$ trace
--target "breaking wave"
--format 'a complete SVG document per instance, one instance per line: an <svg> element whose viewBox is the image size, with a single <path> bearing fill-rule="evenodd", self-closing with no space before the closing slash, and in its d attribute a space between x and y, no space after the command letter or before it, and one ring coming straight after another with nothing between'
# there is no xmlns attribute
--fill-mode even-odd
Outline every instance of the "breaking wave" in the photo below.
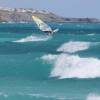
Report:
<svg viewBox="0 0 100 100"><path fill-rule="evenodd" d="M55 59L56 61L57 55L47 54L49 55L45 55L41 57L41 59L49 62L53 62Z"/></svg>
<svg viewBox="0 0 100 100"><path fill-rule="evenodd" d="M100 95L94 94L89 94L87 98L85 99L88 100L100 100Z"/></svg>
<svg viewBox="0 0 100 100"><path fill-rule="evenodd" d="M65 43L58 48L57 51L69 52L70 53L76 53L74 52L85 50L89 48L91 44L90 42L85 42L75 41L77 42L73 41L72 41Z"/></svg>
<svg viewBox="0 0 100 100"><path fill-rule="evenodd" d="M53 64L53 68L50 74L50 77L58 77L59 79L70 78L93 78L100 77L100 60L96 58L88 57L90 58L81 58L81 57L77 55L73 55L63 54L58 55L54 56L56 55L52 55L48 54L50 55L46 55L42 57L43 60L51 62L52 60Z"/></svg>
<svg viewBox="0 0 100 100"><path fill-rule="evenodd" d="M33 35L29 36L25 38L23 38L12 42L32 42L35 41L33 42L42 41L46 41L52 38L50 37L52 36L42 36L44 35L40 36Z"/></svg>

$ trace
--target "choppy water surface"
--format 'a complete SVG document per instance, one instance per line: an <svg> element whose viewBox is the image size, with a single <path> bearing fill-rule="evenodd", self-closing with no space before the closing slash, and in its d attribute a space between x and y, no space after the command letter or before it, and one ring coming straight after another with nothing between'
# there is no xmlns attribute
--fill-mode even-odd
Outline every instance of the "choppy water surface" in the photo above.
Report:
<svg viewBox="0 0 100 100"><path fill-rule="evenodd" d="M46 34L37 29L37 27L32 23L21 24L19 23L13 23L11 24L0 24L0 100L99 100L100 98L100 24L86 23L66 23L68 24L62 23L47 23L54 29L59 27L59 31L52 36Z"/></svg>

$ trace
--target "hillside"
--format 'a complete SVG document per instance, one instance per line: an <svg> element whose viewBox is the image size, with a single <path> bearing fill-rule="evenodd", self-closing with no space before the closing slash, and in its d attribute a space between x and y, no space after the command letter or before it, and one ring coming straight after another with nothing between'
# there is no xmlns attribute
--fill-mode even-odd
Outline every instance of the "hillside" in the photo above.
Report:
<svg viewBox="0 0 100 100"><path fill-rule="evenodd" d="M31 16L34 15L39 17L43 20L47 22L100 22L100 20L95 18L66 18L58 16L50 12L42 10L36 10L24 8L0 8L0 22L32 22L32 20Z"/></svg>

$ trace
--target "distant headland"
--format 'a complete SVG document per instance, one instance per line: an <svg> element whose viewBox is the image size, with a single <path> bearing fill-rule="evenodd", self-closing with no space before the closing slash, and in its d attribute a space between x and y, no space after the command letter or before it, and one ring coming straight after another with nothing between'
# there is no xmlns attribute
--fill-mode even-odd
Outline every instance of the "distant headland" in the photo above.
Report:
<svg viewBox="0 0 100 100"><path fill-rule="evenodd" d="M73 23L81 22L90 23L100 23L100 20L96 18L66 18L59 16L55 15L54 13L43 10L35 10L31 8L4 8L0 7L0 22L5 22L3 23L8 22L32 22L32 20L31 16L33 15L37 16L43 20L43 21L50 22L54 22L65 23L69 22L68 23L74 22Z"/></svg>

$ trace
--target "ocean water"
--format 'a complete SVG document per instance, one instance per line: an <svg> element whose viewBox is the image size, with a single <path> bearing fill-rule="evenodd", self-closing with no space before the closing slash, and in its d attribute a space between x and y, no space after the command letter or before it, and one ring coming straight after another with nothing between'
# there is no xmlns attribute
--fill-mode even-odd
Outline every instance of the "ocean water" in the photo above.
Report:
<svg viewBox="0 0 100 100"><path fill-rule="evenodd" d="M4 23L6 24L0 24L0 100L100 100L100 24L98 23L48 23L53 29L57 28L60 30L52 36L48 35L44 33L39 30L38 29L34 23L12 23L8 24Z"/></svg>

